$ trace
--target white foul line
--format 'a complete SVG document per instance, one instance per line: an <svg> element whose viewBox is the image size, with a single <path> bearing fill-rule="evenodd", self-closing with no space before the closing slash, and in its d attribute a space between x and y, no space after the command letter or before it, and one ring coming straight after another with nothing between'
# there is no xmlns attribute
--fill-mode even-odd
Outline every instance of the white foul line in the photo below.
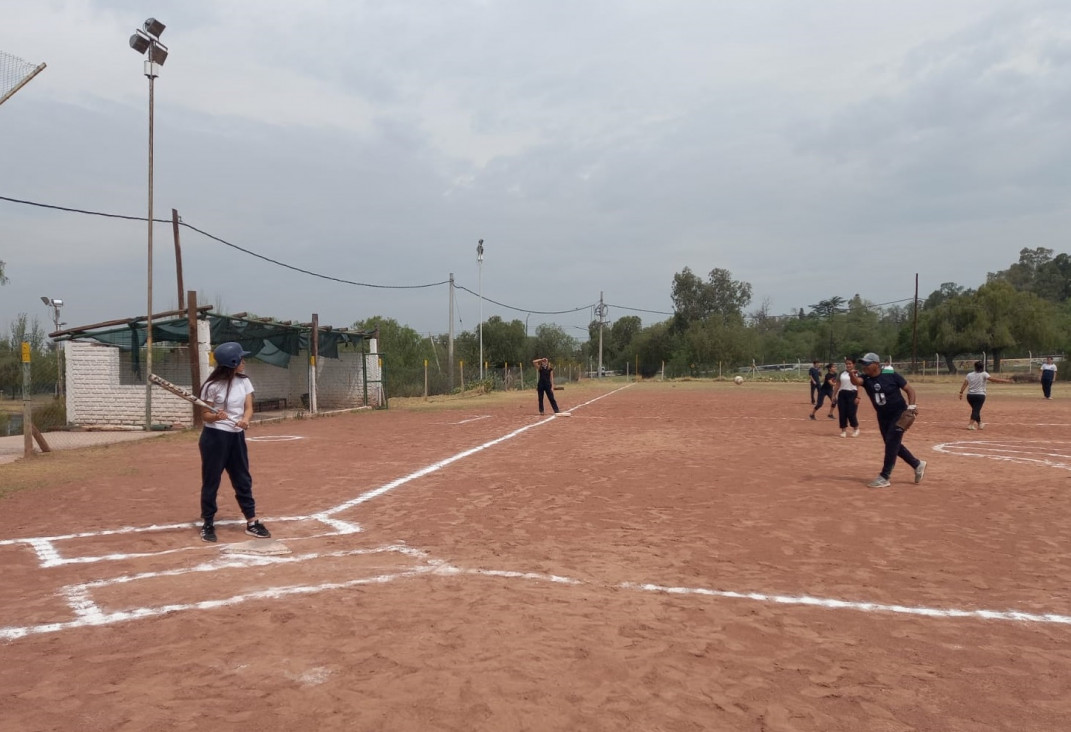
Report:
<svg viewBox="0 0 1071 732"><path fill-rule="evenodd" d="M557 418L556 414L551 417L523 426L507 434L461 452L362 494L353 499L316 513L313 517L322 520L378 497L402 485L440 470L453 463L509 440L531 429L548 423ZM617 392L630 387L631 383L578 405L573 409L580 409Z"/></svg>

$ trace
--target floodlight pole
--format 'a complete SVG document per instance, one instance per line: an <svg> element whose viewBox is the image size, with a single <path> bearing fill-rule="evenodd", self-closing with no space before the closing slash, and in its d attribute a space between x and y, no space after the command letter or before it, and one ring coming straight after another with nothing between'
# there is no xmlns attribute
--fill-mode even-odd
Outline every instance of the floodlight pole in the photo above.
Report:
<svg viewBox="0 0 1071 732"><path fill-rule="evenodd" d="M148 146L148 211L147 244L148 259L147 274L147 301L145 377L146 393L145 430L151 430L152 422L152 383L149 377L153 372L152 332L153 322L153 253L154 149L154 81L157 76L151 48L149 58L145 62L145 73L149 80L149 123ZM149 46L155 46L152 41Z"/></svg>
<svg viewBox="0 0 1071 732"><path fill-rule="evenodd" d="M158 39L166 26L154 18L148 18L140 29L136 29L134 34L130 39L130 47L141 54L148 53L144 65L144 72L149 81L148 183L147 260L147 296L145 382L146 386L145 399L145 430L152 430L152 383L150 379L153 369L152 347L153 307L153 211L154 191L153 182L154 160L154 85L159 69L167 58L168 50Z"/></svg>
<svg viewBox="0 0 1071 732"><path fill-rule="evenodd" d="M478 284L480 304L479 321L479 356L480 364L479 366L480 380L484 379L483 335L483 307L482 284L482 265L484 253L483 239L479 239L477 248L478 272Z"/></svg>

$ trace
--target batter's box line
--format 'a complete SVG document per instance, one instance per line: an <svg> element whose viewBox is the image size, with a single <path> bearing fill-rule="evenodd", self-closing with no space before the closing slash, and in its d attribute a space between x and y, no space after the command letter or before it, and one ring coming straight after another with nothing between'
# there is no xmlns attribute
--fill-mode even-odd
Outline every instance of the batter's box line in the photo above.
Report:
<svg viewBox="0 0 1071 732"><path fill-rule="evenodd" d="M111 553L96 555L64 556L57 545L63 542L100 537L181 530L187 532L199 526L199 521L179 524L153 525L145 527L127 527L44 537L36 537L0 540L0 546L21 545L29 546L37 556L40 568L50 568L74 564L87 564L110 561L121 561L140 558L155 557L184 552L203 550L204 546L198 545L148 552ZM273 523L309 521L318 521L334 530L299 538L310 539L359 533L361 529L359 524L340 520L325 514L318 513L307 516L283 517L274 518ZM216 525L245 525L245 520L216 521Z"/></svg>
<svg viewBox="0 0 1071 732"><path fill-rule="evenodd" d="M268 600L302 594L313 594L371 584L381 584L408 577L433 572L439 568L441 561L429 559L427 553L401 544L395 544L369 549L340 550L335 552L282 556L240 556L224 557L189 568L147 572L65 586L58 591L66 600L74 616L72 620L37 625L0 627L0 640L13 641L27 636L88 627L96 627L191 610L213 610L255 600ZM294 585L274 587L235 595L225 598L109 612L102 609L91 599L94 590L143 580L228 569L299 563L317 559L343 558L349 556L368 555L388 552L399 553L423 564L404 571L317 585Z"/></svg>

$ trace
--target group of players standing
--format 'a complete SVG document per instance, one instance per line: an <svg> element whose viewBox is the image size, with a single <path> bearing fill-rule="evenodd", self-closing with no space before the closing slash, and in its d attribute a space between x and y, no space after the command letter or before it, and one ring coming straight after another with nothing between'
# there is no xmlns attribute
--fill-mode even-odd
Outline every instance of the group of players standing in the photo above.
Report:
<svg viewBox="0 0 1071 732"><path fill-rule="evenodd" d="M828 417L834 418L834 410L838 411L842 438L848 436L847 427L852 426L851 438L859 435L857 415L860 387L866 392L875 408L880 432L885 445L884 460L881 473L867 485L872 488L889 487L892 472L898 457L913 467L915 484L922 482L927 463L915 457L903 444L903 435L917 416L916 392L903 376L895 372L890 363L883 366L877 353L868 353L857 361L845 357L843 372L837 373L833 363L827 364L824 375L816 360L809 370L811 402L814 407L809 417L813 421L827 398L830 402ZM972 411L968 429L985 429L981 418L981 409L986 397L986 382L1010 383L1010 381L990 376L984 369L983 361L974 363L974 371L966 375L958 397L963 398L965 392ZM1041 382L1045 399L1051 399L1051 390L1057 369L1050 355L1041 368Z"/></svg>

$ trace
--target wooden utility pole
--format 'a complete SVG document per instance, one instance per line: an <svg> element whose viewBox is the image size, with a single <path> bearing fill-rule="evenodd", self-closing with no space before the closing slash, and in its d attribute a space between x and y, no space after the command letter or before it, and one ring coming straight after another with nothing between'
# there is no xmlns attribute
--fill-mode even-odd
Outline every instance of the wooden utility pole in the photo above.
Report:
<svg viewBox="0 0 1071 732"><path fill-rule="evenodd" d="M311 331L309 345L309 409L311 414L315 415L317 412L316 385L316 368L318 356L318 334L319 330L318 321L318 314L314 313L312 316Z"/></svg>
<svg viewBox="0 0 1071 732"><path fill-rule="evenodd" d="M183 276L179 229L179 216L176 209L172 209L172 222L175 252L178 298L178 303L177 308L181 310L185 309L184 299Z"/></svg>
<svg viewBox="0 0 1071 732"><path fill-rule="evenodd" d="M918 312L919 308L918 301L918 273L916 273L915 278L914 307L913 330L912 363L912 374L917 373L917 346L918 324Z"/></svg>
<svg viewBox="0 0 1071 732"><path fill-rule="evenodd" d="M188 351L190 362L191 388L192 394L201 395L201 382L198 335L198 318L197 295L196 291L189 291L186 298L188 305L187 312L188 336ZM193 409L193 423L195 427L202 425L201 409L195 405L191 405Z"/></svg>

